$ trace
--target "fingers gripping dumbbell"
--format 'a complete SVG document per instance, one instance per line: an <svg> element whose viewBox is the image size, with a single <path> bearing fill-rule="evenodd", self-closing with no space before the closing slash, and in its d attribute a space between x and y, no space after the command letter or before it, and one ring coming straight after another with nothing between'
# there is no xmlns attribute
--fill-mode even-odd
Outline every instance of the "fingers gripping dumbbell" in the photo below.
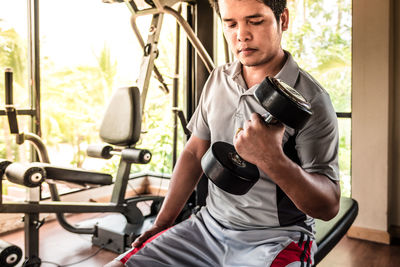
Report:
<svg viewBox="0 0 400 267"><path fill-rule="evenodd" d="M201 163L204 174L216 185L222 189L232 194L241 195L247 193L250 189L259 179L259 172L257 166L242 159L235 150L233 145L223 142L214 142L202 158ZM262 115L266 123L272 123L279 121L291 128L298 130L305 125L312 115L311 106L300 93L283 82L273 77L266 77L255 91L254 94L256 98L265 109L266 113Z"/></svg>

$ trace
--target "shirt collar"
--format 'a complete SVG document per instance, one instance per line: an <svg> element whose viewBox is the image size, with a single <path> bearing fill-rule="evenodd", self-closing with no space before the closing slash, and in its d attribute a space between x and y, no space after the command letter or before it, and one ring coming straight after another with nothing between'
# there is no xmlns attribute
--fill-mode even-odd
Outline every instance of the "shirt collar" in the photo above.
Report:
<svg viewBox="0 0 400 267"><path fill-rule="evenodd" d="M224 71L224 73L230 77L234 80L236 78L240 75L241 75L241 67L242 65L239 60L235 59L232 63L229 63Z"/></svg>
<svg viewBox="0 0 400 267"><path fill-rule="evenodd" d="M299 74L299 69L298 65L295 61L292 56L289 52L285 51L286 56L287 54L287 59L283 67L282 68L275 77L276 78L281 80L293 88L294 88Z"/></svg>
<svg viewBox="0 0 400 267"><path fill-rule="evenodd" d="M287 84L292 87L294 87L298 77L299 73L299 68L297 64L290 53L289 52L285 50L285 53L287 56L286 62L282 68L275 77L283 81ZM236 60L231 63L227 65L225 70L224 71L225 74L229 76L233 80L237 82L237 78L242 76L242 65L239 60Z"/></svg>

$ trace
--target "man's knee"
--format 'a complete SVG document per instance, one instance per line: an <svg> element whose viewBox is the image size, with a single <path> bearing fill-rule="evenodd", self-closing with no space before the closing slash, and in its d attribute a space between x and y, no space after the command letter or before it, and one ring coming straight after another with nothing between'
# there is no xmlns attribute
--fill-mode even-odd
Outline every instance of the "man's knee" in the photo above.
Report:
<svg viewBox="0 0 400 267"><path fill-rule="evenodd" d="M114 260L110 262L103 266L106 267L122 267L125 265L119 261L115 260Z"/></svg>

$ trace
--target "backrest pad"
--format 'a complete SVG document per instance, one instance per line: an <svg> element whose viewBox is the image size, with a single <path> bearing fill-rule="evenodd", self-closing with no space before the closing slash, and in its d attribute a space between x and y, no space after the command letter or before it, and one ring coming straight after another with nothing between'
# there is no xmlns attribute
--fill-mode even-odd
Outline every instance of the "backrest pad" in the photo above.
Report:
<svg viewBox="0 0 400 267"><path fill-rule="evenodd" d="M100 138L105 142L113 145L122 146L130 146L135 144L139 140L141 131L141 114L140 93L138 87L123 87L115 91L109 103L103 118L100 128Z"/></svg>

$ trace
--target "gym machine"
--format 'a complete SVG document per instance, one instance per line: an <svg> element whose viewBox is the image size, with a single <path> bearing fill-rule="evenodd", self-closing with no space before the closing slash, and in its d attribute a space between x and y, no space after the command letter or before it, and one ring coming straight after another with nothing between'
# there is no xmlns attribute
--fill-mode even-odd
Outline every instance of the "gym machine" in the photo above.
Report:
<svg viewBox="0 0 400 267"><path fill-rule="evenodd" d="M29 187L27 200L23 202L3 202L0 194L0 213L24 213L25 245L25 261L23 266L41 266L39 255L39 230L45 221L39 219L39 213L55 213L60 224L65 229L74 233L92 235L92 243L118 253L124 252L136 237L151 226L163 199L163 196L141 196L125 199L125 194L129 180L131 164L147 164L151 158L151 152L145 149L137 149L135 145L140 136L142 116L152 70L164 88L168 89L156 67L154 61L158 54L157 45L162 26L163 14L171 14L186 33L188 38L209 71L214 68L213 62L185 19L171 6L179 2L175 0L162 0L146 1L151 7L139 11L134 1L128 1L102 1L106 2L126 2L132 14L132 27L136 36L144 51L137 86L120 88L114 94L105 113L100 130L100 137L108 145L89 146L88 151L89 156L108 159L117 154L121 157L114 183L111 175L103 173L86 171L81 169L60 167L51 165L46 147L40 137L33 133L24 133L19 131L17 117L20 113L13 104L12 77L12 69L5 70L6 104L6 114L8 118L11 133L15 135L17 144L22 144L26 141L30 142L38 154L40 162L36 162L23 164L6 160L0 162L2 176L12 182ZM114 184L110 203L74 202L61 201L56 185L58 181L86 186L91 185L101 186ZM105 219L94 223L88 227L78 227L71 225L66 219L63 213L98 213L96 212L119 213L118 219L114 216L112 220ZM145 15L153 15L146 44L143 41L135 22L136 18ZM40 186L44 181L48 184L51 196L51 201L40 201ZM137 206L138 202L152 201L150 215L144 216ZM183 220L190 213L195 201L191 198L177 221ZM183 112L175 110L178 117L184 122ZM13 256L13 262L18 263L19 259Z"/></svg>
<svg viewBox="0 0 400 267"><path fill-rule="evenodd" d="M152 200L155 205L163 200L161 196L141 196L125 199L125 193L127 188L131 164L147 164L151 158L151 154L148 150L135 148L135 144L139 140L141 124L140 95L137 87L126 87L118 89L114 94L103 119L100 132L101 140L106 140L109 145L88 147L88 154L100 158L109 159L114 154L120 154L121 158L115 180L110 203L74 202L67 202L61 201L57 189L56 183L60 181L82 185L111 185L113 181L112 175L73 168L56 167L50 164L46 148L41 139L32 133L19 133L16 111L12 103L10 82L6 82L8 101L6 108L11 132L16 135L17 143L21 144L26 140L32 143L38 152L40 161L26 164L4 160L0 163L2 175L11 182L19 184L29 188L28 200L24 202L3 202L0 194L0 213L24 213L25 245L25 254L26 260L23 266L40 266L41 261L39 257L39 230L44 221L39 219L39 213L56 213L58 221L63 228L71 232L81 234L91 234L93 244L121 253L130 247L130 243L147 227L151 226L155 213L144 216L137 206L139 202ZM64 213L92 213L95 212L117 212L121 214L119 221L111 225L99 221L90 227L75 227L67 222ZM40 201L39 187L44 181L48 184L51 195L51 201ZM6 76L9 81L12 74L8 69ZM115 123L121 126L119 131L115 131Z"/></svg>
<svg viewBox="0 0 400 267"><path fill-rule="evenodd" d="M186 1L172 0L144 0L151 7L140 10L134 0L102 0L106 3L121 3L125 2L132 14L131 17L131 25L135 35L144 52L140 68L140 74L138 80L137 85L141 90L141 98L142 108L144 108L151 74L153 69L156 77L167 92L168 90L164 83L161 75L156 67L155 68L154 61L158 54L157 45L159 40L164 14L172 15L185 32L188 39L195 49L208 71L211 72L214 68L214 62L189 24L182 16L179 12L171 7L178 3ZM141 16L145 16L147 15L152 15L152 20L150 24L146 43L141 35L136 23L136 19ZM192 1L191 3L196 3Z"/></svg>

